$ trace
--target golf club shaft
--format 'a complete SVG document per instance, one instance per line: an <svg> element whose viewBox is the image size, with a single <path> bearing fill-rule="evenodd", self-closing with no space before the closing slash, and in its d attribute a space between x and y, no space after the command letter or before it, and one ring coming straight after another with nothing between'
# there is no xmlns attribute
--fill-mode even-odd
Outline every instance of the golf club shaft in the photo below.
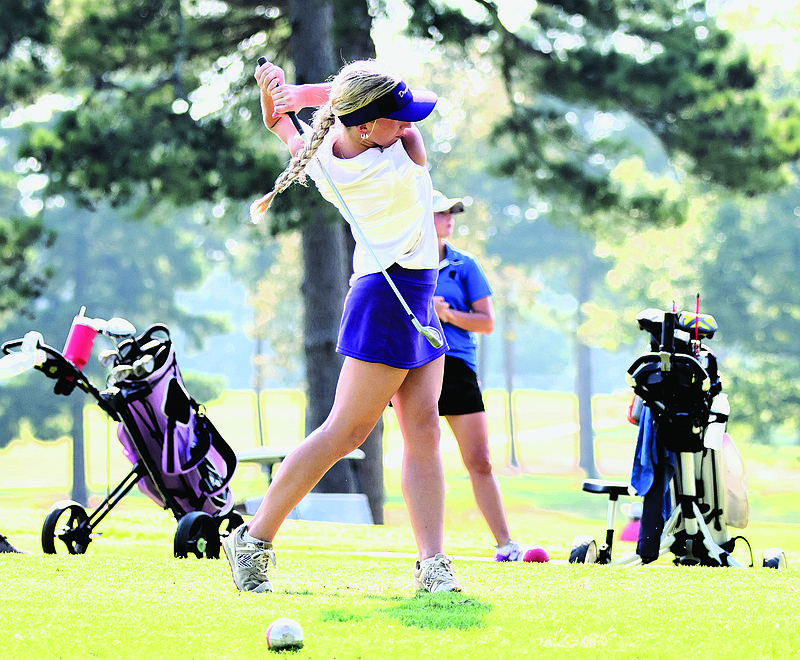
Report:
<svg viewBox="0 0 800 660"><path fill-rule="evenodd" d="M314 157L316 162L325 178L339 201L351 225L376 262L381 272L408 316L414 328L421 334L436 348L440 348L443 344L443 340L437 329L424 327L416 317L384 267L346 203L337 187L318 157ZM289 111L288 115L298 133L306 144L308 144L308 138L295 112ZM265 63L266 59L262 57L258 61L259 65Z"/></svg>

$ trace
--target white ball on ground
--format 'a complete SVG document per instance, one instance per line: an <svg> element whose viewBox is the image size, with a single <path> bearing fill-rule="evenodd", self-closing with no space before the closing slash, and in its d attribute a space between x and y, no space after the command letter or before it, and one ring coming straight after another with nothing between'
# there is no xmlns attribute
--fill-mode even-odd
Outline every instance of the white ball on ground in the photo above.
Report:
<svg viewBox="0 0 800 660"><path fill-rule="evenodd" d="M272 623L269 627L266 635L268 647L272 651L293 650L302 648L304 643L302 628L298 622L289 618L279 618Z"/></svg>

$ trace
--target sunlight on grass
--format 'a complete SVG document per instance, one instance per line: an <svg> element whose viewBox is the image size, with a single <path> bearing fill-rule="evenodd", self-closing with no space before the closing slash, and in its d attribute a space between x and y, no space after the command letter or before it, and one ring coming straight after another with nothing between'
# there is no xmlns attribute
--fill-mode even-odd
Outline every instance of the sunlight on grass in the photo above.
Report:
<svg viewBox="0 0 800 660"><path fill-rule="evenodd" d="M456 557L453 567L464 590L462 594L414 595L412 569L416 548L399 487L399 468L386 468L386 525L377 527L287 520L275 542L279 566L270 572L276 591L272 594L240 593L234 588L226 560L173 559L174 517L133 489L102 522L85 556L42 555L40 537L44 516L52 503L69 496L65 475L70 461L63 441L52 446L51 461L43 455L48 446L12 447L0 453L0 531L30 555L2 555L0 562L0 608L3 613L0 640L3 656L16 660L185 658L214 660L269 657L264 637L269 623L284 615L301 622L307 645L290 657L323 660L401 660L432 657L438 660L517 660L521 657L716 658L725 653L747 658L800 658L800 504L798 447L741 447L750 487L750 524L741 532L753 546L756 568L742 570L676 567L667 556L650 566L627 569L610 566L566 564L573 538L581 533L604 539L607 498L581 491L582 474L575 466L575 437L559 415L572 409L572 398L553 395L534 405L534 397L516 396L523 467L510 467L502 410L492 413L493 456L512 532L521 543L545 546L553 560L548 564L492 563L494 550L488 529L476 509L470 484L454 446L443 443L446 471L445 552ZM608 423L597 430L596 461L604 477L627 478L636 429L614 421L620 401L612 397L596 402L596 417ZM92 508L106 495L106 464L105 429L92 429ZM233 486L238 498L263 494L267 483L260 470L241 467ZM760 569L762 551L775 545L787 551L789 571ZM252 425L252 418L223 408L216 411L220 425ZM386 452L399 449L391 420L387 424ZM633 550L633 544L614 541L614 557ZM286 424L297 436L299 419L287 409ZM745 545L737 544L738 560L750 563ZM283 435L279 427L270 427L269 440ZM111 462L109 471L124 470L124 463ZM30 488L8 488L32 479ZM43 474L54 479L49 484L36 481ZM626 519L618 512L618 533ZM223 406L247 397L229 397Z"/></svg>
<svg viewBox="0 0 800 660"><path fill-rule="evenodd" d="M455 569L465 590L462 594L414 595L411 583L411 560L322 553L316 542L330 549L343 534L334 527L306 550L291 550L280 554L274 594L238 593L233 586L226 562L139 557L135 552L125 556L5 556L0 563L4 625L0 631L4 656L21 660L60 658L191 658L197 660L266 656L265 631L273 620L284 615L296 619L304 629L306 646L292 657L330 660L435 658L443 660L469 658L511 660L530 653L542 658L569 658L581 651L623 658L714 658L723 646L746 658L789 658L800 651L800 637L795 626L799 612L800 571L742 570L651 566L637 569L561 564L504 564L456 561Z"/></svg>

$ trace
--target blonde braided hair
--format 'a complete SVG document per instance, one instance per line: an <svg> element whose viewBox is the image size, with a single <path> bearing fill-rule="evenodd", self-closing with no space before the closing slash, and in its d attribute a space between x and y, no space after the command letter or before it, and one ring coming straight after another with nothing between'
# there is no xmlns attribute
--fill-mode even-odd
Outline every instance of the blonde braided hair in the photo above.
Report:
<svg viewBox="0 0 800 660"><path fill-rule="evenodd" d="M333 79L328 103L320 107L314 114L312 132L306 145L289 162L285 170L276 180L272 191L252 204L250 210L253 221L258 222L271 204L275 196L288 188L296 181L306 185L305 168L315 155L324 138L335 123L336 117L356 111L392 90L402 79L373 60L359 60L346 65Z"/></svg>

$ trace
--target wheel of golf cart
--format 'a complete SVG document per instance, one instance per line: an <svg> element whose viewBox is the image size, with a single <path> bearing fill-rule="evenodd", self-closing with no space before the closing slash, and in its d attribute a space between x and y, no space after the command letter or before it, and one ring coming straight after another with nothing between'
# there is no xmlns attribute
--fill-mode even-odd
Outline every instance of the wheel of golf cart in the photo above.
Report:
<svg viewBox="0 0 800 660"><path fill-rule="evenodd" d="M589 564L596 563L598 558L598 553L596 541L591 537L586 535L576 536L573 542L569 558L569 563L582 563Z"/></svg>
<svg viewBox="0 0 800 660"><path fill-rule="evenodd" d="M217 521L209 514L202 512L192 512L185 515L179 520L174 539L174 557L179 558L187 558L190 553L199 558L219 558L221 546Z"/></svg>
<svg viewBox="0 0 800 660"><path fill-rule="evenodd" d="M224 516L222 516L217 518L220 540L231 534L235 529L244 523L244 520L240 514L234 511L232 511Z"/></svg>
<svg viewBox="0 0 800 660"><path fill-rule="evenodd" d="M785 553L779 548L772 548L765 550L762 566L766 568L778 569L779 570L784 570L788 567Z"/></svg>
<svg viewBox="0 0 800 660"><path fill-rule="evenodd" d="M56 554L55 540L59 539L64 543L69 553L75 555L84 554L91 540L91 528L88 524L88 516L83 506L73 500L62 500L52 506L45 519L42 530L42 544L43 552L47 554Z"/></svg>

